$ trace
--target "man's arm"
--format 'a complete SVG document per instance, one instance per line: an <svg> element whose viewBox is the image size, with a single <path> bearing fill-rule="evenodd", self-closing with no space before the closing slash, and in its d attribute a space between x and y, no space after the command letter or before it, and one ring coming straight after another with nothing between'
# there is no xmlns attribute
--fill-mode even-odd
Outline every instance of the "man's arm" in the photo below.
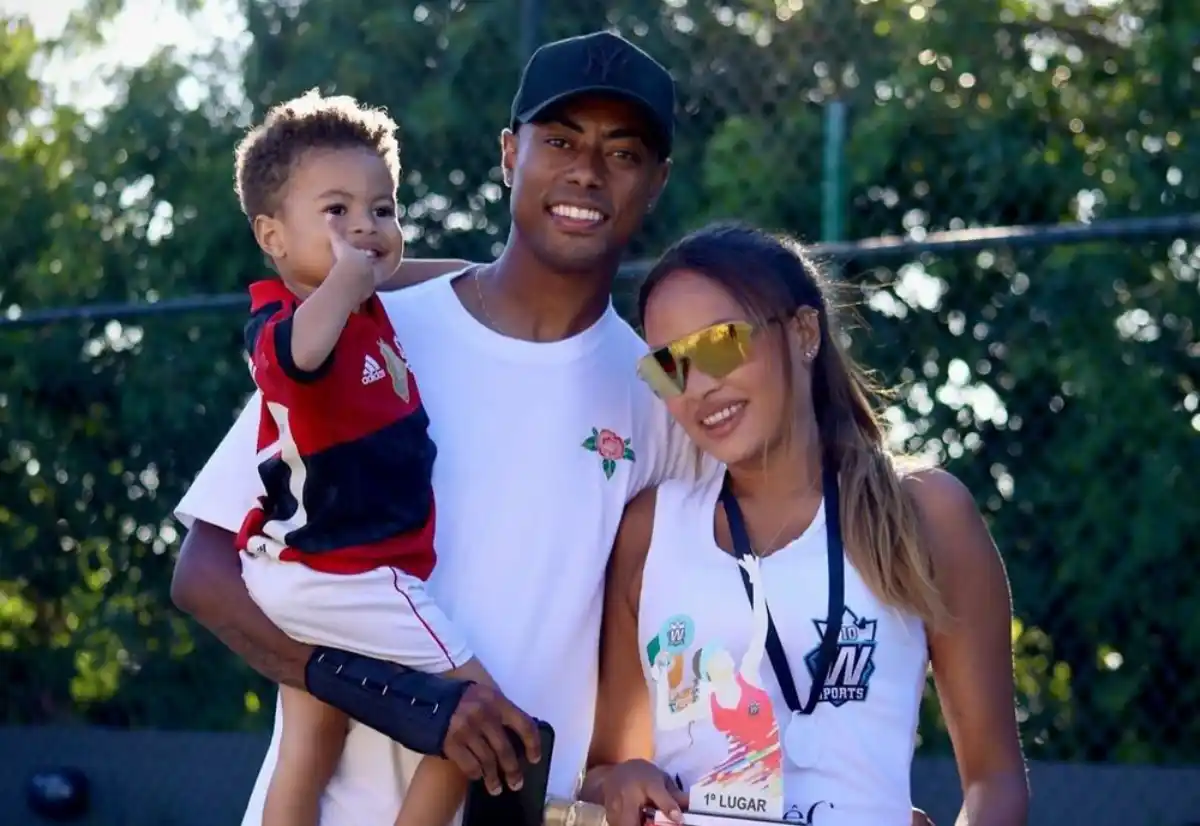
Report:
<svg viewBox="0 0 1200 826"><path fill-rule="evenodd" d="M272 681L301 689L305 688L305 667L314 649L292 639L271 622L251 598L242 579L239 557L234 548L234 533L206 522L195 522L182 543L171 586L171 598L179 609L189 614L253 668Z"/></svg>
<svg viewBox="0 0 1200 826"><path fill-rule="evenodd" d="M234 547L234 535L246 513L256 505L264 490L255 465L260 422L261 396L255 393L177 506L175 516L189 530L181 546L171 584L171 598L179 609L189 614L261 674L276 682L304 688L304 666L312 649L291 639L270 621L251 598L241 576L240 559Z"/></svg>
<svg viewBox="0 0 1200 826"><path fill-rule="evenodd" d="M395 273L388 279L379 285L378 290L383 291L394 291L418 284L472 266L473 262L456 259L405 259Z"/></svg>
<svg viewBox="0 0 1200 826"><path fill-rule="evenodd" d="M190 614L259 672L275 681L305 689L319 699L417 752L447 756L471 779L483 778L490 789L499 789L503 778L512 789L520 785L520 768L505 728L518 733L531 760L539 760L540 738L535 723L494 688L453 681L391 663L324 648L314 649L296 642L271 623L251 599L242 578L232 536L263 490L255 465L260 398L256 393L176 508L175 516L190 530L181 548L172 585L172 596L178 606Z"/></svg>

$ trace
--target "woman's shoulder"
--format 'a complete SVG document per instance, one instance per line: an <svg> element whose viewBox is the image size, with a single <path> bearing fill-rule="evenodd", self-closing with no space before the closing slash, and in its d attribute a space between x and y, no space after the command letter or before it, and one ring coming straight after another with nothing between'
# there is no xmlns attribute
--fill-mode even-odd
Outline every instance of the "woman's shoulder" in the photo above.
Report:
<svg viewBox="0 0 1200 826"><path fill-rule="evenodd" d="M902 488L906 491L921 514L926 518L939 522L977 512L975 501L966 485L953 474L939 466L918 465L900 469Z"/></svg>
<svg viewBox="0 0 1200 826"><path fill-rule="evenodd" d="M672 523L681 520L689 521L700 516L700 510L711 499L715 500L714 483L710 478L668 479L643 489L626 504L618 532L615 551L618 555L644 558L649 549L656 525L668 520Z"/></svg>
<svg viewBox="0 0 1200 826"><path fill-rule="evenodd" d="M937 467L926 467L905 475L902 480L902 486L912 499L936 570L941 570L950 585L961 579L982 575L994 565L999 553L987 530L983 517L970 489L952 473Z"/></svg>
<svg viewBox="0 0 1200 826"><path fill-rule="evenodd" d="M660 509L671 509L680 508L691 509L697 507L714 506L724 475L724 467L713 461L706 461L697 466L693 473L662 480L655 486L656 492L655 500Z"/></svg>

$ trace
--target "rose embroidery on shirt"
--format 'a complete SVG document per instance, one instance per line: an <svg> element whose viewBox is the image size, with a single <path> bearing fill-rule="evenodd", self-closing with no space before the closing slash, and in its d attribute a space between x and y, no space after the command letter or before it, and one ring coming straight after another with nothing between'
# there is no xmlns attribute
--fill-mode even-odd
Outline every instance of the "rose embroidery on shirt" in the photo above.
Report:
<svg viewBox="0 0 1200 826"><path fill-rule="evenodd" d="M632 462L636 461L636 456L630 445L631 439L624 439L612 430L592 428L592 434L582 443L582 447L589 451L597 453L601 459L601 465L606 477L611 480L618 461L626 460Z"/></svg>

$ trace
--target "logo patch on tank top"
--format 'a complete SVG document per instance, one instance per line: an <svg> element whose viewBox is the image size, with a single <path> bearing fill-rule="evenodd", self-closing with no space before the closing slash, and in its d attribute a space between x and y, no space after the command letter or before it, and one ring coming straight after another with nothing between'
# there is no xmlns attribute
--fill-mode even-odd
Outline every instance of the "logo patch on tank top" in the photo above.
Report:
<svg viewBox="0 0 1200 826"><path fill-rule="evenodd" d="M658 665L663 665L670 690L670 709L674 712L686 707L697 698L696 674L688 668L685 654L695 640L694 622L690 616L678 613L664 621L657 636L649 641L646 648L647 665L653 670Z"/></svg>
<svg viewBox="0 0 1200 826"><path fill-rule="evenodd" d="M844 612L834 660L820 695L819 702L825 702L837 708L848 702L862 702L867 699L870 679L876 669L873 659L876 643L877 620L859 617L847 607ZM825 633L826 621L813 619L818 641L804 658L810 675L815 675L819 655L819 640Z"/></svg>

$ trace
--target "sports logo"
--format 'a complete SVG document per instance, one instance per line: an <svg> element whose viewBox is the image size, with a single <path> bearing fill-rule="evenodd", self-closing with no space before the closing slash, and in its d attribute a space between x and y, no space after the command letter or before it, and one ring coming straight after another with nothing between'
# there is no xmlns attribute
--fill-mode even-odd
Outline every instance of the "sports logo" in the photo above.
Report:
<svg viewBox="0 0 1200 826"><path fill-rule="evenodd" d="M848 702L861 702L867 699L870 679L875 669L873 658L876 642L877 621L859 617L847 607L844 612L833 663L821 691L819 700L838 708ZM810 674L815 676L818 663L820 642L804 658ZM827 623L823 620L813 620L819 638L823 637Z"/></svg>
<svg viewBox="0 0 1200 826"><path fill-rule="evenodd" d="M393 388L396 393L404 402L408 402L410 398L408 368L406 363L386 341L379 339L377 343Z"/></svg>

